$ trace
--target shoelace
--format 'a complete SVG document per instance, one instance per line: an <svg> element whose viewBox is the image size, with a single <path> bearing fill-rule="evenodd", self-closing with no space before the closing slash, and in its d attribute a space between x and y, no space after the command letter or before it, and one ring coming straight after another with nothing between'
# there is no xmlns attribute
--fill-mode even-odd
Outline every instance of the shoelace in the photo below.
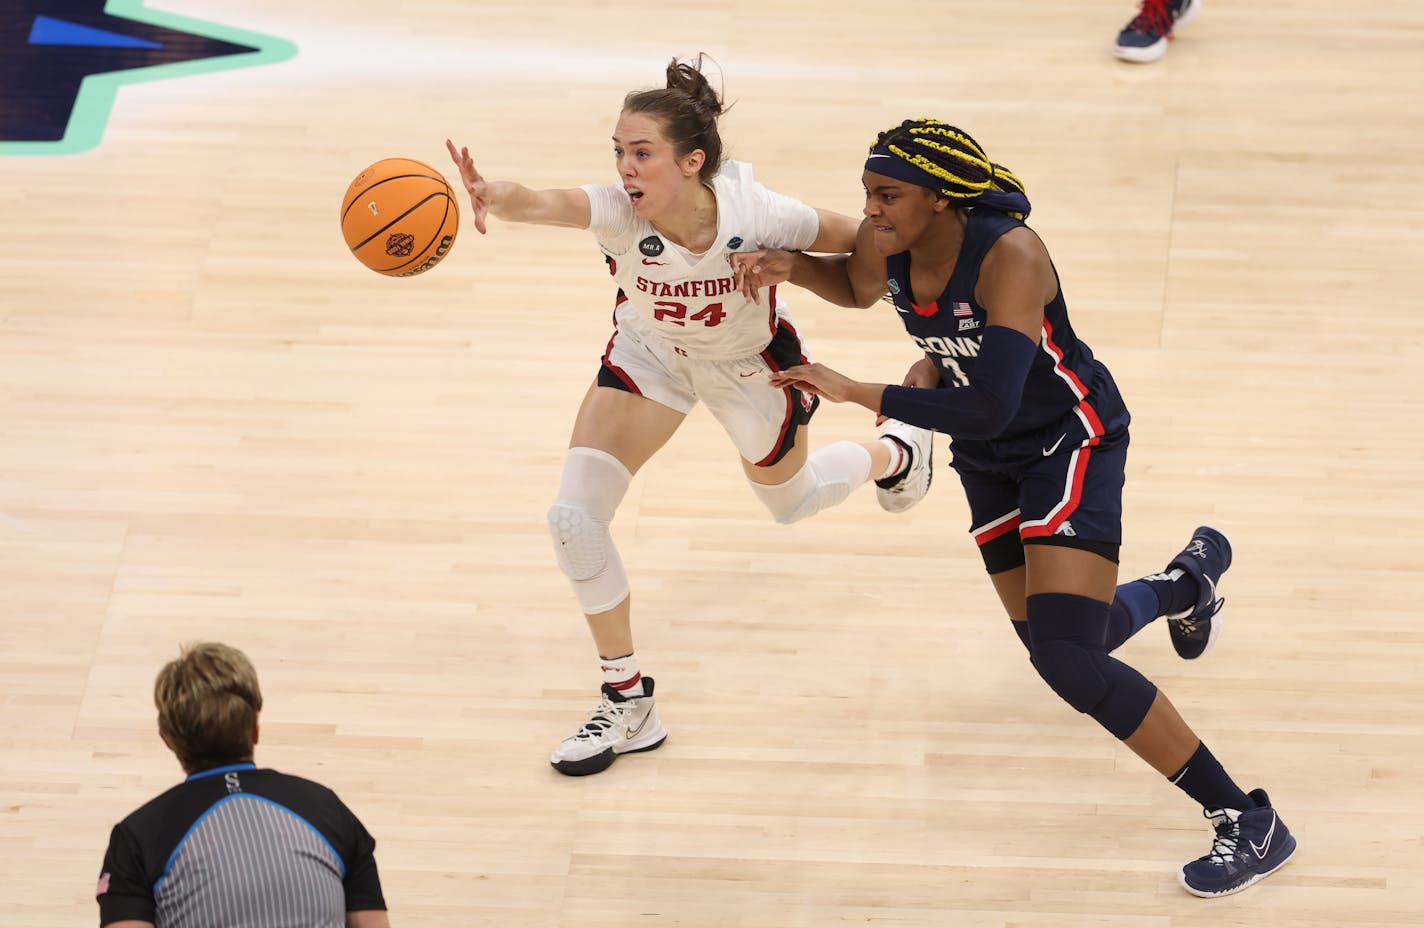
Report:
<svg viewBox="0 0 1424 928"><path fill-rule="evenodd" d="M1151 35L1169 36L1172 31L1173 22L1169 6L1169 0L1142 0L1141 8L1138 14L1127 27L1127 31Z"/></svg>
<svg viewBox="0 0 1424 928"><path fill-rule="evenodd" d="M1213 865L1223 866L1237 856L1240 831L1238 823L1228 818L1224 810L1208 811L1204 810L1204 816L1213 821L1217 833L1211 849L1205 859Z"/></svg>
<svg viewBox="0 0 1424 928"><path fill-rule="evenodd" d="M1186 635L1192 635L1196 633L1198 628L1198 623L1208 620L1216 616L1224 606L1224 597L1218 597L1213 603L1209 613L1200 617L1190 615L1180 618L1169 619Z"/></svg>
<svg viewBox="0 0 1424 928"><path fill-rule="evenodd" d="M574 737L583 739L597 738L611 729L621 721L621 716L627 709L626 704L615 704L605 693L599 703L590 713L589 718Z"/></svg>

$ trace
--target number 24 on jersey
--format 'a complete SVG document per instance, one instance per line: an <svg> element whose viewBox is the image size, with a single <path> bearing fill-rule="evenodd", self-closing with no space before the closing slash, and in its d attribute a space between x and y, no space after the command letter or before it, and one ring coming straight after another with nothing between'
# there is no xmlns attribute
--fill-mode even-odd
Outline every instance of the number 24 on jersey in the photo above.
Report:
<svg viewBox="0 0 1424 928"><path fill-rule="evenodd" d="M700 323L706 327L716 327L726 316L722 303L710 303L688 316L688 307L685 303L666 301L655 301L654 317L657 321L668 322L684 326L689 322Z"/></svg>

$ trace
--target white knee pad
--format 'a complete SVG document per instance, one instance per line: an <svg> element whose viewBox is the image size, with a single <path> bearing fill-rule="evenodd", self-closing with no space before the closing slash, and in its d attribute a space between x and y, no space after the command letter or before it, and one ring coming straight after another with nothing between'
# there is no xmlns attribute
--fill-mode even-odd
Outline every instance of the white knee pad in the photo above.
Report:
<svg viewBox="0 0 1424 928"><path fill-rule="evenodd" d="M547 516L558 565L569 579L582 609L586 614L596 614L614 608L628 596L629 588L621 560L610 536L608 526L630 483L631 475L625 466L610 454L593 448L578 447L568 450L559 493Z"/></svg>
<svg viewBox="0 0 1424 928"><path fill-rule="evenodd" d="M839 441L818 449L810 454L806 464L788 482L773 486L751 483L753 490L778 524L791 524L844 501L853 489L870 479L871 454L861 445L848 441Z"/></svg>

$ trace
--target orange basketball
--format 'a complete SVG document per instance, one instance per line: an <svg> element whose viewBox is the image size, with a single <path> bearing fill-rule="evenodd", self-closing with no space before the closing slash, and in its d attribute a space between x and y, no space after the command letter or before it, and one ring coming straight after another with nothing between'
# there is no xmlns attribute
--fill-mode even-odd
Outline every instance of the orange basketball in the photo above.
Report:
<svg viewBox="0 0 1424 928"><path fill-rule="evenodd" d="M341 226L345 241L358 260L367 267L387 276L406 277L421 274L438 264L450 250L458 231L458 208L454 192L438 171L419 161L391 157L377 162L359 173L347 189L341 205Z"/></svg>

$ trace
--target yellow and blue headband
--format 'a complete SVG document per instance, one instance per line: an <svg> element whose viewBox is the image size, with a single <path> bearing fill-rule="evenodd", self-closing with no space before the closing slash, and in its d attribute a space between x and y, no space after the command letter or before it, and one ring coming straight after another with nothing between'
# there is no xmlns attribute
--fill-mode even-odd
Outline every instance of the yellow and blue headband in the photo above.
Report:
<svg viewBox="0 0 1424 928"><path fill-rule="evenodd" d="M953 174L923 155L912 153L890 141L874 145L866 161L863 170L932 190L939 195L962 205L989 208L1012 215L1020 219L1026 218L1032 208L1029 200L1023 192L998 189L995 184L998 168L991 164L984 181L976 183ZM948 150L949 155L961 158L983 174L985 166L963 153Z"/></svg>

